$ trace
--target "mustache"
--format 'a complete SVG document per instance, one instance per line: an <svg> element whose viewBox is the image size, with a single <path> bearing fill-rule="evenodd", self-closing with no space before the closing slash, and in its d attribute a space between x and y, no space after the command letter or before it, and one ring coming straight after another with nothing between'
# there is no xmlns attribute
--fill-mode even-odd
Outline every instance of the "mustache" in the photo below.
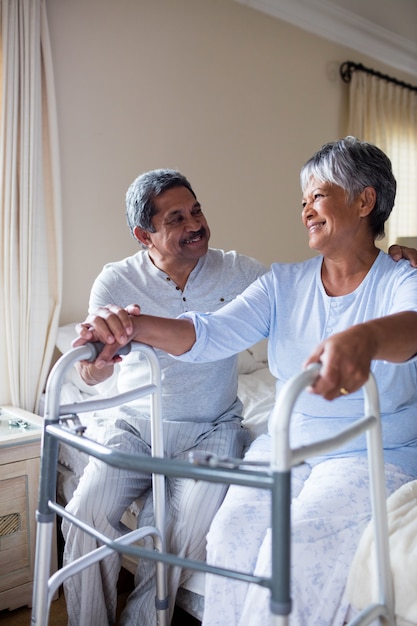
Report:
<svg viewBox="0 0 417 626"><path fill-rule="evenodd" d="M182 240L181 243L186 243L192 240L197 237L202 237L202 238L207 235L207 233L206 229L203 225L198 231L195 231L191 232L187 238Z"/></svg>

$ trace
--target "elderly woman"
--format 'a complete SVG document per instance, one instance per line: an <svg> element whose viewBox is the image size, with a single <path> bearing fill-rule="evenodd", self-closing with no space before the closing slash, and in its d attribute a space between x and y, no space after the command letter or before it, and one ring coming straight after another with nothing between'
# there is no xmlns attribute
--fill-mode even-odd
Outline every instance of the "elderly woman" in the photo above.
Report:
<svg viewBox="0 0 417 626"><path fill-rule="evenodd" d="M379 386L382 415L387 489L389 494L417 476L416 361L411 359L417 352L417 274L406 261L395 262L374 244L384 233L384 225L394 205L396 184L388 157L377 147L350 137L323 146L301 169L302 219L308 233L310 247L320 253L314 258L298 264L273 264L271 270L225 307L213 314L186 313L180 321L141 316L136 305L124 311L107 311L104 325L85 331L79 342L97 338L109 342L98 359L104 363L111 359L117 345L131 339L145 342L194 362L222 359L269 336L269 368L277 380L276 391L307 362L322 360L321 376L310 390L300 394L291 423L291 444L300 446L333 434L363 414L363 394L361 388L371 368ZM362 436L330 453L311 460L293 471L292 523L293 527L292 560L293 608L290 621L292 626L343 625L349 609L344 593L349 566L361 534L371 515L368 499L368 474L365 442ZM208 563L263 575L270 570L270 492L232 485L213 522L208 537ZM243 582L207 575L204 626L265 626L269 620L269 591ZM249 460L268 460L272 444L268 433L255 440L246 455Z"/></svg>

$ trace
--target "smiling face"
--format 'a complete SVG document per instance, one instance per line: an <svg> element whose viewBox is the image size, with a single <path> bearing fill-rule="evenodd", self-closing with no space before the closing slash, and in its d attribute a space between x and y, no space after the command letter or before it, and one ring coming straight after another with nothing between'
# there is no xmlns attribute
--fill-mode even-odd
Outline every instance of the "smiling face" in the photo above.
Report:
<svg viewBox="0 0 417 626"><path fill-rule="evenodd" d="M349 202L347 192L341 187L331 183L321 181L315 178L311 177L304 191L302 204L303 208L302 215L302 220L308 231L310 248L325 254L351 246L354 239L357 234L368 227L364 219L370 210L365 210L365 198L368 188L353 201Z"/></svg>
<svg viewBox="0 0 417 626"><path fill-rule="evenodd" d="M155 232L146 231L138 227L133 230L136 238L148 248L151 259L161 269L178 266L194 267L200 257L207 254L210 231L199 202L187 188L182 186L168 189L153 200L158 212L153 216L152 222Z"/></svg>

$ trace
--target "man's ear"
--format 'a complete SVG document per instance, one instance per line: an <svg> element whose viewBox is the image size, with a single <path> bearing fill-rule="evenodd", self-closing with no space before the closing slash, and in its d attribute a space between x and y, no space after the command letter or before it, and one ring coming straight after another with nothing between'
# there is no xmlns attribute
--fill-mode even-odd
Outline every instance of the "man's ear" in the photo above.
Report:
<svg viewBox="0 0 417 626"><path fill-rule="evenodd" d="M143 245L147 247L149 247L149 246L151 242L150 232L143 229L138 226L137 226L133 228L133 233L136 239Z"/></svg>
<svg viewBox="0 0 417 626"><path fill-rule="evenodd" d="M364 217L370 214L375 206L376 202L376 191L373 187L369 186L364 188L360 195L361 205L360 209L361 211L361 216Z"/></svg>

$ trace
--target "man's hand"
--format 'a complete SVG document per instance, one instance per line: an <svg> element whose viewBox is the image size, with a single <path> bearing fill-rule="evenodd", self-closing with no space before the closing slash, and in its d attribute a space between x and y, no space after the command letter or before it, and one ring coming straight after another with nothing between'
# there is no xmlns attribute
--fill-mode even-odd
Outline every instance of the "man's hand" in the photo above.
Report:
<svg viewBox="0 0 417 626"><path fill-rule="evenodd" d="M411 266L417 268L417 251L416 249L398 245L399 244L395 244L390 246L388 251L393 260L397 261L403 258L409 260Z"/></svg>

